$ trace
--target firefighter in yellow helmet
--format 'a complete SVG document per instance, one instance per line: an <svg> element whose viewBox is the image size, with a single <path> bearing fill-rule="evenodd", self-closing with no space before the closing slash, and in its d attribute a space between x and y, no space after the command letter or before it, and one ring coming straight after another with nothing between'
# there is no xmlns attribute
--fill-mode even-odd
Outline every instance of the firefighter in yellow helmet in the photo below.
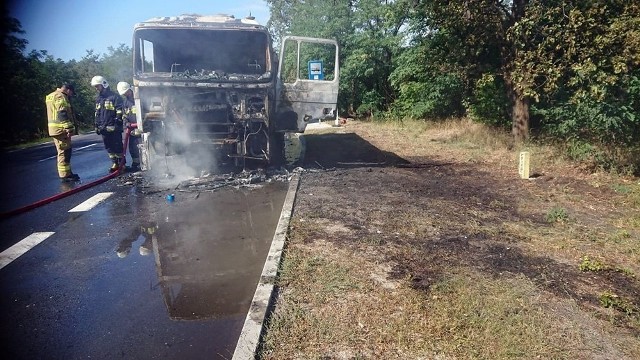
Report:
<svg viewBox="0 0 640 360"><path fill-rule="evenodd" d="M75 130L75 115L70 102L70 97L75 96L75 89L73 85L65 82L62 86L46 96L45 100L46 104L48 121L48 129L49 135L53 138L54 144L57 150L57 168L59 177L63 181L77 181L80 179L78 175L73 173L71 169L72 142L71 138Z"/></svg>

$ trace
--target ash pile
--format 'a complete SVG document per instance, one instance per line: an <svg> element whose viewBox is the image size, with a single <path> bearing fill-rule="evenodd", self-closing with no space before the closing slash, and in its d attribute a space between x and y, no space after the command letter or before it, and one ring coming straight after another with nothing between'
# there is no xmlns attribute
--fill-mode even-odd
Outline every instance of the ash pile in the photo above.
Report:
<svg viewBox="0 0 640 360"><path fill-rule="evenodd" d="M203 173L199 176L185 177L181 178L177 176L166 174L163 176L147 176L148 174L141 172L125 174L117 178L120 186L135 186L139 192L147 195L169 190L181 192L212 192L225 187L244 188L251 188L264 186L265 184L276 181L286 182L290 181L293 175L303 173L305 171L299 167L290 171L284 168L276 169L267 169L243 170L239 172L230 172L221 174L209 173Z"/></svg>

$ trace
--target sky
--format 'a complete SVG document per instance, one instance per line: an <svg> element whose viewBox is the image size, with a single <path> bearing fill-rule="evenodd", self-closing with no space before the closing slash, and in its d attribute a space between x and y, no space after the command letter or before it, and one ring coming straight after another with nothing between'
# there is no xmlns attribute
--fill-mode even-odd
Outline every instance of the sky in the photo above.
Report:
<svg viewBox="0 0 640 360"><path fill-rule="evenodd" d="M131 47L134 24L159 16L173 16L193 13L207 15L223 13L240 18L251 15L262 25L266 25L269 18L269 11L265 0L112 0L105 1L87 0L8 0L9 15L19 20L25 33L18 36L28 41L26 52L33 50L46 50L48 54L66 61L74 59L79 60L87 54L87 50L92 50L97 54L105 54L109 46L117 48L121 43Z"/></svg>

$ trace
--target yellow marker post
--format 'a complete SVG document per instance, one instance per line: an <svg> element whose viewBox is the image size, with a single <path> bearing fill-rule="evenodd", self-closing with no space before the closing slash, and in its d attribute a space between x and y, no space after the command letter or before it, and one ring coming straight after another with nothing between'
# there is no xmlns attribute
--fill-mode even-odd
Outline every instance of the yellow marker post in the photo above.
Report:
<svg viewBox="0 0 640 360"><path fill-rule="evenodd" d="M529 177L530 157L530 153L526 151L522 151L524 152L520 152L519 161L519 173L521 178L524 179L528 179Z"/></svg>

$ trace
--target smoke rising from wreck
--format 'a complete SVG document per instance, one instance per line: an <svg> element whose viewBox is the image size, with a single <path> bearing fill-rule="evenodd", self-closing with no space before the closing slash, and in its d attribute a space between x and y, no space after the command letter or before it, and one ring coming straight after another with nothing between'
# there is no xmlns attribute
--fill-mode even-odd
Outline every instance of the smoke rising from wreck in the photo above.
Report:
<svg viewBox="0 0 640 360"><path fill-rule="evenodd" d="M157 140L164 145L155 147L154 162L147 174L153 181L170 186L176 186L184 181L214 173L218 170L217 152L212 145L201 142L194 142L192 136L194 123L189 115L183 113L179 115L176 110L173 115L174 119L166 122L178 124L175 126L163 126L161 133L156 135L163 138Z"/></svg>

